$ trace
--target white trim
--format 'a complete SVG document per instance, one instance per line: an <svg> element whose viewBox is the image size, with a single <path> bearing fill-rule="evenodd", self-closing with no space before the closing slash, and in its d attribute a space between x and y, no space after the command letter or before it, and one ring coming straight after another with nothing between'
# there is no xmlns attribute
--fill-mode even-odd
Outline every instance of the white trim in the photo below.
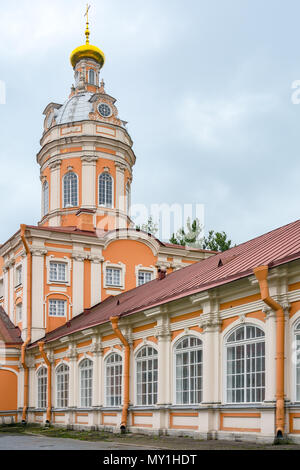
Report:
<svg viewBox="0 0 300 470"><path fill-rule="evenodd" d="M262 330L264 334L264 338L265 346L265 357L266 355L266 338L265 323L259 320L253 318L249 319L245 318L246 319L242 323L240 319L234 322L225 329L220 336L221 344L221 362L223 373L221 376L222 384L222 404L243 405L258 405L264 402L228 402L227 399L227 339L234 331L240 327L245 326L254 326ZM265 366L265 394L266 392L266 375L267 371ZM247 343L249 341L242 340L241 345ZM253 343L254 342L262 341L263 340L253 339Z"/></svg>
<svg viewBox="0 0 300 470"><path fill-rule="evenodd" d="M147 272L152 274L151 281L155 279L156 277L157 270L156 269L153 265L151 265L147 267L140 264L135 266L136 285L138 288L139 286L139 272L142 271ZM148 282L150 282L149 280ZM143 285L142 283L141 285Z"/></svg>
<svg viewBox="0 0 300 470"><path fill-rule="evenodd" d="M71 260L70 258L66 256L62 257L58 257L53 255L50 255L46 257L46 262L47 280L47 284L50 285L54 284L70 286L71 284ZM66 268L65 273L66 273L66 277L65 281L57 281L59 280L54 281L50 280L50 263L52 262L57 263L66 264Z"/></svg>
<svg viewBox="0 0 300 470"><path fill-rule="evenodd" d="M112 263L108 260L103 263L103 286L105 289L109 289L114 288L124 290L125 288L125 282L126 266L125 264L121 262L117 263ZM107 268L118 269L120 270L120 286L114 285L110 285L106 283L106 270Z"/></svg>
<svg viewBox="0 0 300 470"><path fill-rule="evenodd" d="M204 339L202 334L196 331L190 330L189 329L188 333L184 332L177 336L171 343L171 354L172 360L171 377L172 391L171 389L172 402L174 405L183 406L190 406L194 405L195 406L199 404L177 404L176 393L176 354L175 352L177 343L178 343L187 337L195 337L201 341L202 359L202 399L200 403L203 401L203 389L204 357Z"/></svg>

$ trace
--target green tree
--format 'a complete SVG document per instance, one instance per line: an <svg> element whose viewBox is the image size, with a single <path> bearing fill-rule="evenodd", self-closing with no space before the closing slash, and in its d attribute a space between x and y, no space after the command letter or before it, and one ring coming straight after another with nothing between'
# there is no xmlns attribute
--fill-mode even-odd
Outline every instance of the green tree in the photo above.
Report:
<svg viewBox="0 0 300 470"><path fill-rule="evenodd" d="M231 248L232 242L232 241L227 238L227 234L223 231L224 232L214 232L212 229L209 233L207 239L205 236L204 238L202 248L214 251L219 251L223 252Z"/></svg>
<svg viewBox="0 0 300 470"><path fill-rule="evenodd" d="M140 230L144 231L153 235L156 235L158 231L158 225L154 223L153 218L151 215L148 219L147 223L141 225L136 225L136 230Z"/></svg>
<svg viewBox="0 0 300 470"><path fill-rule="evenodd" d="M186 228L182 227L177 231L176 236L173 232L170 242L171 243L183 246L193 246L198 248L202 248L203 240L200 236L203 228L198 218L196 218L192 223L190 218L188 218L186 224Z"/></svg>

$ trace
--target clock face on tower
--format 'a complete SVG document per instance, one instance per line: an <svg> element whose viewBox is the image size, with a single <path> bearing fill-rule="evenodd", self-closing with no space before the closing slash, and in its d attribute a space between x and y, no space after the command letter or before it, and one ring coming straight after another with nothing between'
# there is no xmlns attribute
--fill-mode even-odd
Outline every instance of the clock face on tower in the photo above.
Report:
<svg viewBox="0 0 300 470"><path fill-rule="evenodd" d="M110 106L109 106L105 103L101 103L100 105L99 103L98 110L99 114L103 117L110 117L112 113Z"/></svg>

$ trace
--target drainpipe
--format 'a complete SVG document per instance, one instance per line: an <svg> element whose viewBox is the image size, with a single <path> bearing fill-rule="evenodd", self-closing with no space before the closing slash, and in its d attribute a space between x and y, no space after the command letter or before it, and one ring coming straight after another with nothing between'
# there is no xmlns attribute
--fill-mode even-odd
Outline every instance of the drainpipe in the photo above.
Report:
<svg viewBox="0 0 300 470"><path fill-rule="evenodd" d="M284 346L285 324L284 311L282 306L269 295L269 289L267 277L268 275L268 266L259 266L253 270L260 287L261 297L264 302L276 312L276 438L282 438L284 434L285 424L284 388Z"/></svg>
<svg viewBox="0 0 300 470"><path fill-rule="evenodd" d="M44 344L46 344L42 341L38 342L39 350L47 366L47 394L48 396L47 403L46 424L50 425L51 419L52 397L51 390L52 392L52 369L51 364L44 350Z"/></svg>
<svg viewBox="0 0 300 470"><path fill-rule="evenodd" d="M22 423L26 424L27 413L28 407L28 398L29 376L29 371L25 359L26 353L26 349L31 340L32 314L32 299L31 295L32 289L32 258L31 254L25 235L26 225L22 224L20 227L20 234L27 256L27 337L21 348L21 363L23 367L24 371L24 400L22 416Z"/></svg>
<svg viewBox="0 0 300 470"><path fill-rule="evenodd" d="M121 424L120 428L122 433L126 432L128 414L129 400L129 380L130 358L130 346L118 327L119 317L111 317L110 320L114 331L117 336L121 341L125 348L124 371L124 395L122 413Z"/></svg>

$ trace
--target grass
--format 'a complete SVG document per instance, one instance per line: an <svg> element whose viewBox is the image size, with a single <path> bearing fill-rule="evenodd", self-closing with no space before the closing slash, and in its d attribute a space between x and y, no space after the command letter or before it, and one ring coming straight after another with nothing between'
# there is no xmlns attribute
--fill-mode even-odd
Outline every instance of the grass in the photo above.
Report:
<svg viewBox="0 0 300 470"><path fill-rule="evenodd" d="M101 431L84 431L70 430L66 428L61 428L49 426L50 427L43 427L39 425L31 424L25 426L21 424L13 424L7 425L0 426L0 432L27 434L43 435L48 437L67 438L75 439L85 441L111 441L113 437L124 437L120 434L113 434Z"/></svg>

